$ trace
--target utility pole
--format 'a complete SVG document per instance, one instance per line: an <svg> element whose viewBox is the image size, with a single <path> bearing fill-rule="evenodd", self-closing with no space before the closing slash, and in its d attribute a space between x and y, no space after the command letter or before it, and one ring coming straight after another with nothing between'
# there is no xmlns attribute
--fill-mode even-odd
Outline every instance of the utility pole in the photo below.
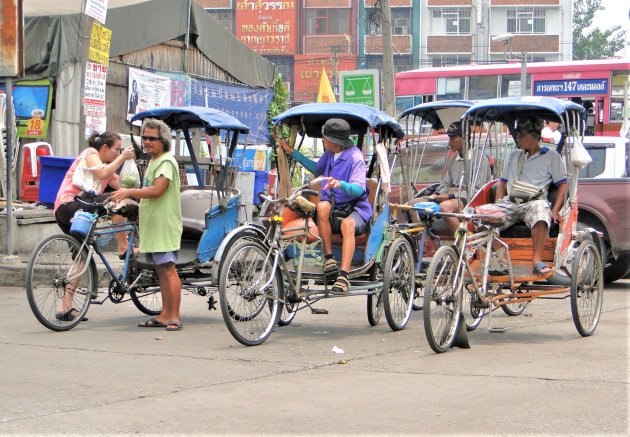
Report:
<svg viewBox="0 0 630 437"><path fill-rule="evenodd" d="M333 82L332 84L333 92L336 96L338 93L337 86L337 82L338 60L338 55L337 57L339 46L332 46L331 49L332 53L333 67Z"/></svg>
<svg viewBox="0 0 630 437"><path fill-rule="evenodd" d="M381 0L381 21L382 35L383 57L383 75L382 79L383 85L383 102L382 107L383 111L392 116L395 116L395 102L394 79L393 57L392 46L393 48L392 35L392 27L391 12L389 4L389 0Z"/></svg>

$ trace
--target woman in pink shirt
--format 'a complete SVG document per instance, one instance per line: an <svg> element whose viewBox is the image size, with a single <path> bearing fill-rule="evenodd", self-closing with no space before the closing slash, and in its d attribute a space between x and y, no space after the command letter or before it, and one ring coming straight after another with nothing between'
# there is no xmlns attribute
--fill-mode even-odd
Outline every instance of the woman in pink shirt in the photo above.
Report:
<svg viewBox="0 0 630 437"><path fill-rule="evenodd" d="M81 209L88 212L94 212L93 208L79 203L74 200L76 196L88 197L83 191L72 183L74 172L81 160L85 159L87 167L91 169L94 179L100 181L100 187L96 196L89 200L93 202L102 202L108 198L109 194L102 194L108 185L115 190L120 188L119 176L114 172L128 159L134 159L134 150L132 146L127 147L121 154L121 137L117 134L112 132L94 133L89 137L89 147L80 153L69 169L64 178L57 195L54 207L56 221L64 233L69 234L72 219L77 211ZM125 233L116 234L119 255L125 253L127 248L127 241ZM124 221L123 217L115 215L111 218L113 223L120 223Z"/></svg>

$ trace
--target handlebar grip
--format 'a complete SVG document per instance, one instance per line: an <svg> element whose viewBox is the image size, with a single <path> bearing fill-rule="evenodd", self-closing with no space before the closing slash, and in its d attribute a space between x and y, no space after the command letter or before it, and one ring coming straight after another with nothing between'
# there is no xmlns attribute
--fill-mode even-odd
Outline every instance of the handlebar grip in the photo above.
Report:
<svg viewBox="0 0 630 437"><path fill-rule="evenodd" d="M319 192L314 190L308 189L304 189L301 191L303 195L307 195L316 196L320 193Z"/></svg>

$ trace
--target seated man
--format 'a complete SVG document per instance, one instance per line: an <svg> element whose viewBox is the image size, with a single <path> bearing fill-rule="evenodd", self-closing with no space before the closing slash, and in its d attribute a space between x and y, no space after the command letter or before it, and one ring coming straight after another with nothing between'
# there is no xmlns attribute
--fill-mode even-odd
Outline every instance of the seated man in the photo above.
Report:
<svg viewBox="0 0 630 437"><path fill-rule="evenodd" d="M549 273L553 270L541 260L551 220L557 223L567 188L567 174L562 157L554 150L540 143L543 124L541 120L534 118L520 118L516 123L517 144L520 150L513 151L508 158L498 185L496 193L496 203L492 205L484 205L478 208L479 213L496 212L504 214L508 222L499 229L505 229L520 221L524 221L531 230L533 246L533 257L532 262L533 274L542 275ZM543 189L540 197L527 202L517 203L511 200L512 188L515 181L525 182ZM558 188L558 195L551 209L547 197L548 187L553 182Z"/></svg>
<svg viewBox="0 0 630 437"><path fill-rule="evenodd" d="M366 188L366 167L361 150L354 145L350 138L351 130L349 124L343 119L331 118L322 126L322 138L325 152L317 162L312 161L294 149L284 140L278 140L282 149L313 174L325 176L321 194L316 213L316 219L319 235L322 240L325 258L324 271L327 277L337 277L332 289L335 293L346 293L350 285L348 277L355 248L355 234L364 233L372 213L372 208L367 199L368 195ZM342 245L341 270L339 270L332 252L332 233L342 233ZM339 227L331 225L330 217L334 202L334 209L351 209L351 214L342 219Z"/></svg>
<svg viewBox="0 0 630 437"><path fill-rule="evenodd" d="M433 195L423 198L415 198L407 203L413 205L422 200L433 201L440 204L440 211L452 213L461 211L467 199L467 181L465 177L462 179L464 172L464 163L462 137L462 126L460 120L451 124L448 128L446 133L449 137L449 147L453 153L446 163L446 170L443 179ZM490 178L490 167L487 157L483 156L479 165L479 169L474 189L476 193ZM453 217L444 217L444 221L450 232L455 232L459 224L458 219ZM459 188L460 179L462 183L461 192ZM472 157L472 150L470 154Z"/></svg>

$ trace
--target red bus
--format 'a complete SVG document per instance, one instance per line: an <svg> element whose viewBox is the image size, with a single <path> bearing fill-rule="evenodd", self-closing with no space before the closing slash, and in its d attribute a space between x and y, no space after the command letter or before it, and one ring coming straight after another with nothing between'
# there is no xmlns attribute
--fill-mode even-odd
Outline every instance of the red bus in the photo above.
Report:
<svg viewBox="0 0 630 437"><path fill-rule="evenodd" d="M535 96L549 96L567 99L580 103L586 108L589 115L587 122L587 134L618 136L624 116L624 106L630 117L630 108L624 104L628 98L629 88L630 62L626 60L613 59L563 62L550 62L528 63L526 67L526 80L527 94ZM396 104L398 113L417 104L436 100L457 99L480 100L499 97L516 96L520 95L521 74L521 63L485 65L461 65L450 67L426 68L401 72L396 75Z"/></svg>

